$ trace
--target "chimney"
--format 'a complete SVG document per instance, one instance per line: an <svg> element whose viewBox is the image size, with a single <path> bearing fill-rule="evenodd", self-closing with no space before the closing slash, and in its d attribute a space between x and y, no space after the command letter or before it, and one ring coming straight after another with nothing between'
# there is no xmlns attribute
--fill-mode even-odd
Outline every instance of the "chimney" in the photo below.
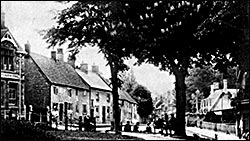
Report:
<svg viewBox="0 0 250 141"><path fill-rule="evenodd" d="M93 64L92 67L92 72L97 73L98 75L99 71L99 67L97 65Z"/></svg>
<svg viewBox="0 0 250 141"><path fill-rule="evenodd" d="M225 92L226 94L227 90L227 79L223 79L223 92Z"/></svg>
<svg viewBox="0 0 250 141"><path fill-rule="evenodd" d="M74 55L69 55L68 58L67 62L75 69L75 61L76 59Z"/></svg>
<svg viewBox="0 0 250 141"><path fill-rule="evenodd" d="M64 61L64 57L63 50L62 48L57 48L57 60L64 62L62 61Z"/></svg>
<svg viewBox="0 0 250 141"><path fill-rule="evenodd" d="M212 85L214 84L210 85L211 91L210 89L210 94L213 94L214 92L214 85Z"/></svg>
<svg viewBox="0 0 250 141"><path fill-rule="evenodd" d="M25 50L29 56L30 52L30 45L28 40L27 43L25 45Z"/></svg>
<svg viewBox="0 0 250 141"><path fill-rule="evenodd" d="M86 73L88 73L88 64L83 62L80 64L80 70Z"/></svg>
<svg viewBox="0 0 250 141"><path fill-rule="evenodd" d="M51 51L51 59L52 59L56 61L56 51Z"/></svg>
<svg viewBox="0 0 250 141"><path fill-rule="evenodd" d="M4 13L3 9L1 4L1 29L4 28L5 28L5 11Z"/></svg>

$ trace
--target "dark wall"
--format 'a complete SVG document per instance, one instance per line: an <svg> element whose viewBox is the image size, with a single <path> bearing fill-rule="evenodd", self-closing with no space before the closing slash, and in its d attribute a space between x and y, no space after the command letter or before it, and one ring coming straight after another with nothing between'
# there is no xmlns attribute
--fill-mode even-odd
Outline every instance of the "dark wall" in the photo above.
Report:
<svg viewBox="0 0 250 141"><path fill-rule="evenodd" d="M50 106L50 83L48 80L41 71L39 67L34 63L33 59L29 57L28 59L26 56L25 63L25 104L28 105L33 105L33 110L34 112L43 111L46 109L46 106Z"/></svg>

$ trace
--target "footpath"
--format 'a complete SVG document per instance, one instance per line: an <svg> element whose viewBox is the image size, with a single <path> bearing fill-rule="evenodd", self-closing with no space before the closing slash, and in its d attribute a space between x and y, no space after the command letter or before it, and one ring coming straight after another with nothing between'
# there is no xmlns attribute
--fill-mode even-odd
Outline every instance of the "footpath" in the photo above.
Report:
<svg viewBox="0 0 250 141"><path fill-rule="evenodd" d="M207 138L217 140L243 140L245 139L241 139L234 134L227 134L223 132L211 130L206 129L202 129L195 127L186 127L186 133L188 136L192 136L190 135L195 134L203 138Z"/></svg>

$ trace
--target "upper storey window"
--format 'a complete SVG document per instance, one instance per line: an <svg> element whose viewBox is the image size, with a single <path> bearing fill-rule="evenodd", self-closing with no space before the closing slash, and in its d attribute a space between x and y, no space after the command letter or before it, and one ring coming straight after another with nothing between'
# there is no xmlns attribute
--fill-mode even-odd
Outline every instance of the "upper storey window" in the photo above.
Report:
<svg viewBox="0 0 250 141"><path fill-rule="evenodd" d="M10 42L8 41L4 41L2 42L1 43L1 70L8 70L13 71L14 69L14 63L15 49L14 45Z"/></svg>

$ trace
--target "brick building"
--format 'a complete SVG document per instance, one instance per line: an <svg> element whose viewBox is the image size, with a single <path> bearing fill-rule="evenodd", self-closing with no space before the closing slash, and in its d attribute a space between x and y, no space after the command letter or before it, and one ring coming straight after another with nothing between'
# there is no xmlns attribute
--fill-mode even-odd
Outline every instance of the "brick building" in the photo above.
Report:
<svg viewBox="0 0 250 141"><path fill-rule="evenodd" d="M22 59L23 61L23 56L25 53L22 48L15 39L8 28L5 25L5 14L2 10L2 7L1 10L1 117L5 118L14 117L12 118L24 117L25 113L24 96L24 83L23 66Z"/></svg>
<svg viewBox="0 0 250 141"><path fill-rule="evenodd" d="M51 52L51 58L50 58L30 52L30 46L28 45L24 47L28 54L25 60L25 77L26 81L25 86L25 101L26 105L33 105L33 119L37 121L37 120L48 121L48 111L51 111L52 115L58 116L58 121L64 121L66 114L69 119L77 119L81 116L88 114L89 100L89 89L88 85L84 83L75 71L73 66L63 61L63 50L60 48L57 49L57 54L55 50ZM40 114L43 115L41 119Z"/></svg>

